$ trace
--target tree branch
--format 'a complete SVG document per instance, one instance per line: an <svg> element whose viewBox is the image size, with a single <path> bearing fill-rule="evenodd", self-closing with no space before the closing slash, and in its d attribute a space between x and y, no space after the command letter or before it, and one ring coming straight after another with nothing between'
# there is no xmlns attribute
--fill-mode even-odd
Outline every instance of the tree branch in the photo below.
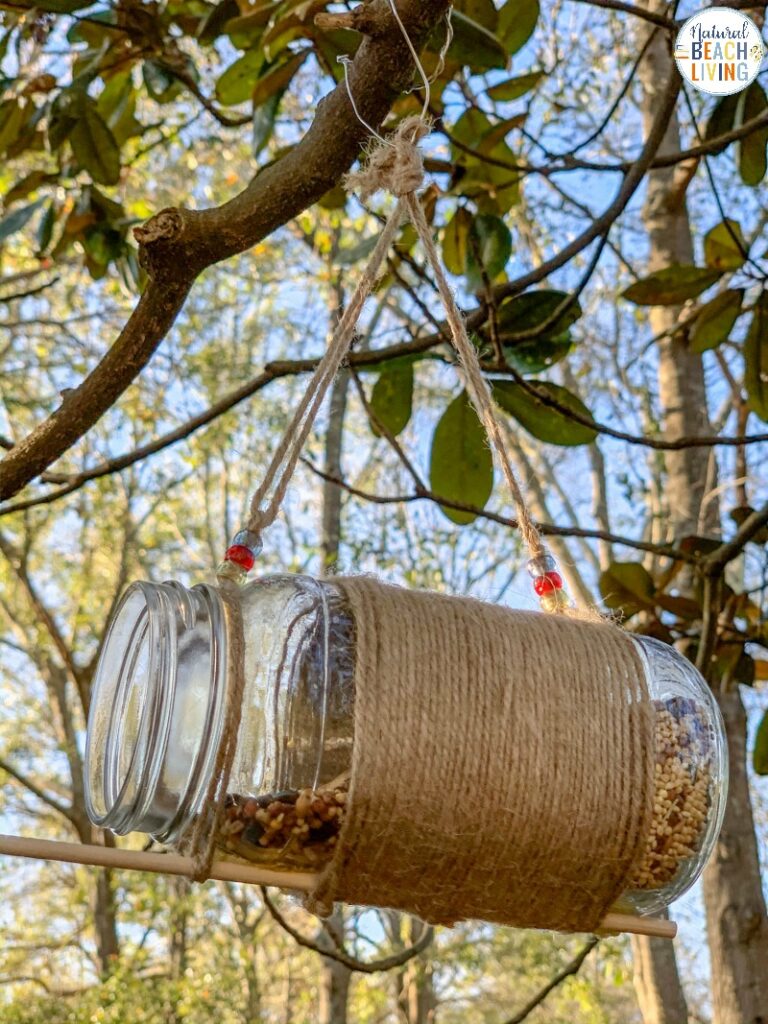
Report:
<svg viewBox="0 0 768 1024"><path fill-rule="evenodd" d="M299 144L281 159L260 171L243 191L222 206L201 211L182 209L163 210L135 232L140 244L140 259L149 276L147 287L131 317L113 346L80 386L68 393L59 409L16 446L0 464L0 501L11 497L56 460L97 422L142 370L174 322L196 277L207 267L247 250L313 203L334 186L356 158L368 133L355 115L343 82L319 103L314 123ZM363 119L375 127L381 124L394 99L411 80L414 62L385 0L372 0L367 9L388 29L363 41L349 69L349 84ZM448 8L447 0L402 0L400 15L412 40L418 47Z"/></svg>
<svg viewBox="0 0 768 1024"><path fill-rule="evenodd" d="M434 930L431 926L424 925L423 932L419 939L410 946L390 956L367 963L349 955L340 948L334 949L321 947L313 940L305 936L288 923L271 899L266 888L262 886L261 890L265 905L271 916L299 945L347 967L350 971L367 974L389 971L401 966L425 950L433 942Z"/></svg>
<svg viewBox="0 0 768 1024"><path fill-rule="evenodd" d="M559 972L517 1013L506 1021L505 1024L521 1024L548 996L558 986L569 977L577 974L589 954L596 946L601 939L597 936L592 936L574 959Z"/></svg>
<svg viewBox="0 0 768 1024"><path fill-rule="evenodd" d="M315 475L344 489L347 493L374 504L407 504L425 500L452 509L468 513L513 529L517 528L517 520L467 503L453 501L426 489L407 494L391 495L378 495L353 486L343 479L324 472L305 456L300 460ZM648 552L664 557L693 564L698 564L697 558L669 544L658 544L637 540L598 530L573 526L561 527L554 524L538 522L536 526L541 534L547 536L576 537L606 541L610 543Z"/></svg>

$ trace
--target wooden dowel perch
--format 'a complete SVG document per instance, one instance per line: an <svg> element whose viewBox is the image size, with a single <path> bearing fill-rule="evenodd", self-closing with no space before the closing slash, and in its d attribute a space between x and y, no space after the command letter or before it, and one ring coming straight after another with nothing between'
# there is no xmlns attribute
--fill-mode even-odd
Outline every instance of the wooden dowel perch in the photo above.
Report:
<svg viewBox="0 0 768 1024"><path fill-rule="evenodd" d="M83 844L0 835L0 854L25 858L57 861L94 866L186 876L191 874L191 859L176 854L145 852ZM256 884L310 892L317 885L318 877L315 873L279 871L227 861L213 861L210 878L217 880ZM608 913L601 923L600 932L611 933L619 932L673 939L677 932L676 924L665 919L635 916L630 914Z"/></svg>

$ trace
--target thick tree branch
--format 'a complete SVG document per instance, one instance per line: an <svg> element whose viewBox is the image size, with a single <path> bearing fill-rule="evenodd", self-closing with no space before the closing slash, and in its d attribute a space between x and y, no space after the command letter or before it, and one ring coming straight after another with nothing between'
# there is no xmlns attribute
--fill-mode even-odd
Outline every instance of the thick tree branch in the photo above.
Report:
<svg viewBox="0 0 768 1024"><path fill-rule="evenodd" d="M336 184L358 155L367 133L355 115L343 83L319 103L313 125L298 145L277 162L263 169L240 194L220 207L199 211L176 209L164 210L137 231L141 260L150 278L145 292L115 344L81 385L68 393L60 408L22 441L0 462L0 501L9 498L48 467L97 422L145 366L175 320L196 277L209 266L245 251L312 204ZM349 83L363 119L378 127L398 93L410 82L413 74L413 60L385 0L371 0L366 9L377 21L377 34L363 41L349 70ZM402 0L399 14L417 47L446 11L448 0Z"/></svg>

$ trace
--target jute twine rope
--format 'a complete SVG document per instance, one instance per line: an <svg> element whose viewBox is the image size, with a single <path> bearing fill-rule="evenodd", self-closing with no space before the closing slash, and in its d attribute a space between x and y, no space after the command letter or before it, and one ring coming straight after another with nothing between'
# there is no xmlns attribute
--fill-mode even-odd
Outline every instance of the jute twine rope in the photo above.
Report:
<svg viewBox="0 0 768 1024"><path fill-rule="evenodd" d="M632 641L615 626L496 607L469 599L406 590L361 577L334 580L352 613L356 628L355 737L348 811L333 860L309 903L310 909L328 914L335 900L400 909L441 925L472 917L515 926L590 931L621 893L642 849L653 807L653 713L644 688L643 665Z"/></svg>
<svg viewBox="0 0 768 1024"><path fill-rule="evenodd" d="M352 297L310 382L270 462L264 477L251 500L247 529L259 534L275 520L302 450L327 391L350 349L362 308L380 275L384 261L405 213L409 216L423 245L445 309L451 339L457 352L466 390L500 462L513 502L521 535L532 557L542 555L544 547L515 475L504 437L502 421L481 368L477 352L468 336L463 318L441 264L431 231L416 193L424 178L423 160L417 144L431 129L423 117L414 115L403 120L391 136L373 148L364 167L345 176L345 185L364 200L384 188L398 200L384 227Z"/></svg>

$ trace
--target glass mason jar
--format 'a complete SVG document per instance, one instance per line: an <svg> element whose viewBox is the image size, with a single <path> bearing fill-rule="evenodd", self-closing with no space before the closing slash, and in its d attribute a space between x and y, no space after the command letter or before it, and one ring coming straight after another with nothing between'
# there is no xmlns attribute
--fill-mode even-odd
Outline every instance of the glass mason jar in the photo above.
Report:
<svg viewBox="0 0 768 1024"><path fill-rule="evenodd" d="M256 580L237 590L243 616L245 676L242 717L223 821L216 839L219 855L285 870L317 870L330 860L343 822L352 761L354 696L355 626L352 612L334 583L298 575L275 575ZM226 677L226 637L221 600L215 586L137 583L126 591L109 626L95 675L86 747L86 801L92 821L117 833L146 832L162 843L175 843L202 807L222 730ZM627 635L639 651L654 712L656 785L653 814L645 847L618 907L649 914L664 907L694 883L709 856L721 824L727 784L727 758L720 712L703 678L678 652L657 640Z"/></svg>

